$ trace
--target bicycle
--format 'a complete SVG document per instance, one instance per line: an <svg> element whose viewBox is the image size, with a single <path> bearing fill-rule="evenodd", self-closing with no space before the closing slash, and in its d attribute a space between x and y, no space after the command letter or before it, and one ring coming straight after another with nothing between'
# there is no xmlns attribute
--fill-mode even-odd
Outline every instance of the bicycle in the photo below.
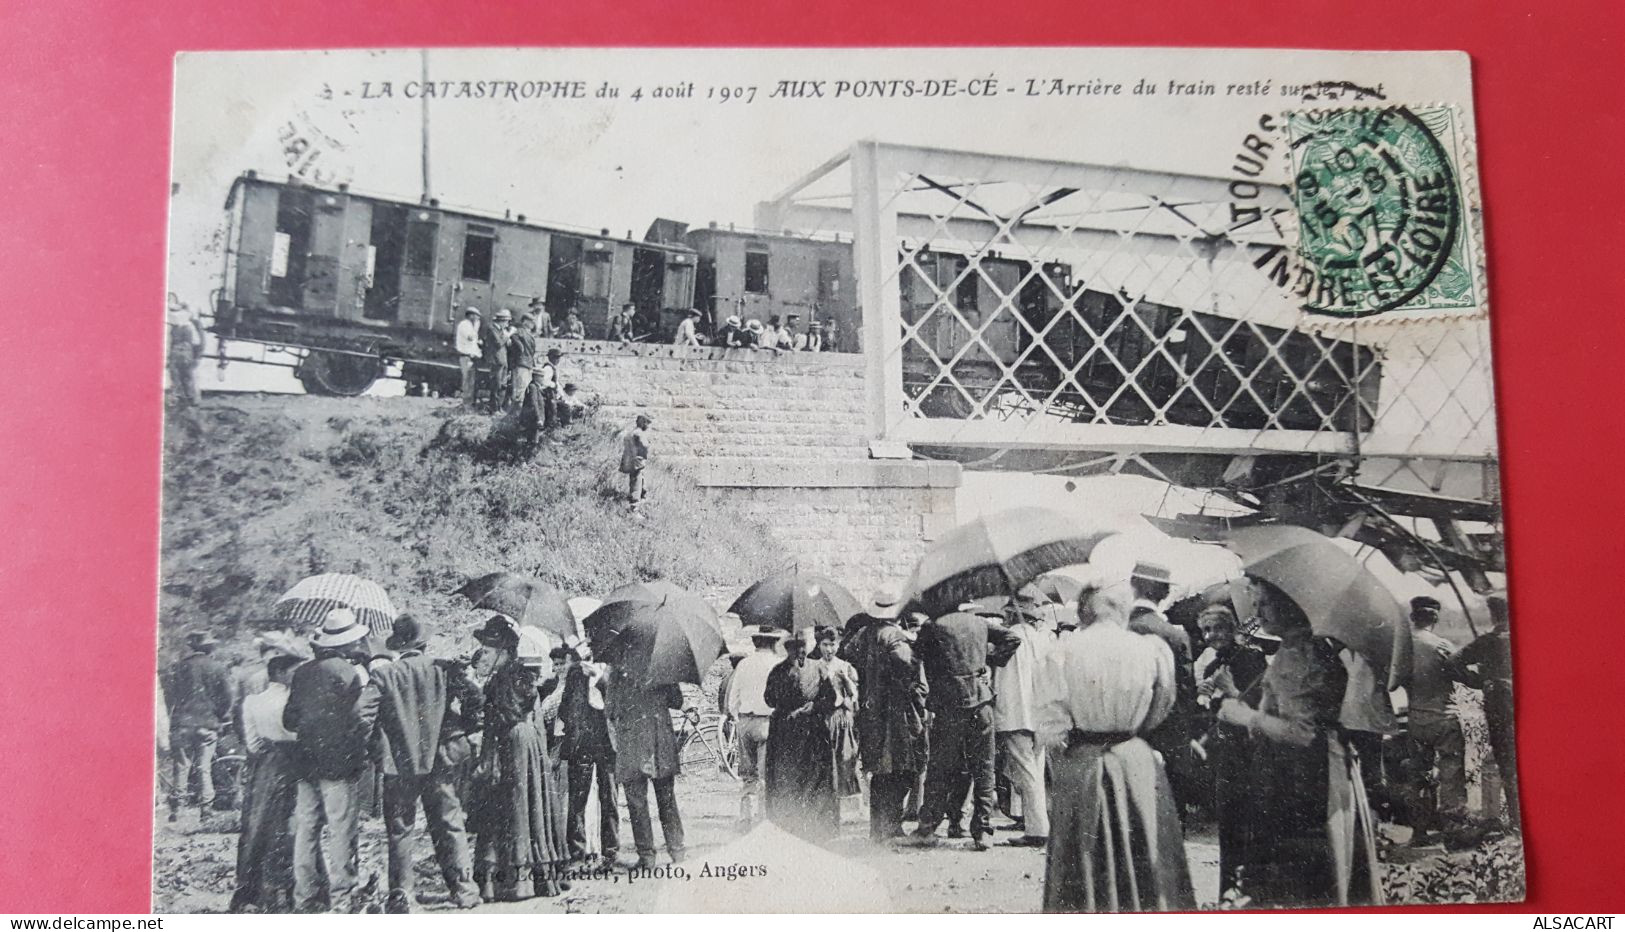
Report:
<svg viewBox="0 0 1625 932"><path fill-rule="evenodd" d="M692 707L673 713L681 764L692 765L715 762L719 770L735 780L740 779L737 766L737 751L733 733L735 724L720 713L712 712L701 713L698 709Z"/></svg>

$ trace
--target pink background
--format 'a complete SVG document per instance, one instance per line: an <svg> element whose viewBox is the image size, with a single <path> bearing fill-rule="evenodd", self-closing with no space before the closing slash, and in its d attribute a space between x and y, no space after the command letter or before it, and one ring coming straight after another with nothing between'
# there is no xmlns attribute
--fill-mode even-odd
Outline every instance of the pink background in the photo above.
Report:
<svg viewBox="0 0 1625 932"><path fill-rule="evenodd" d="M0 174L5 363L0 368L0 437L5 449L0 501L0 635L7 671L0 682L0 911L126 912L149 904L151 735L162 329L172 54L183 49L453 45L779 45L1088 44L1467 49L1474 61L1495 325L1518 668L1520 764L1524 779L1531 911L1601 911L1620 908L1625 716L1617 651L1625 481L1615 468L1625 450L1618 403L1625 316L1616 308L1621 293L1621 7L1616 3L1480 3L1446 0L1161 3L1049 0L1012 6L951 0L882 9L873 0L656 3L375 2L296 0L251 4L179 2L138 7L80 0L0 7Z"/></svg>

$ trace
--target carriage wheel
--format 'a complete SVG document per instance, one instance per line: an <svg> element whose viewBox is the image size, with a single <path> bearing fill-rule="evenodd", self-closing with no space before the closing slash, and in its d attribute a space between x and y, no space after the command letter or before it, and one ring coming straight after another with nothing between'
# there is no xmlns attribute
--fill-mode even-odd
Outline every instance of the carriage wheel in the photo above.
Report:
<svg viewBox="0 0 1625 932"><path fill-rule="evenodd" d="M379 358L315 351L304 358L295 373L308 394L335 396L358 396L371 387L384 370L382 362Z"/></svg>

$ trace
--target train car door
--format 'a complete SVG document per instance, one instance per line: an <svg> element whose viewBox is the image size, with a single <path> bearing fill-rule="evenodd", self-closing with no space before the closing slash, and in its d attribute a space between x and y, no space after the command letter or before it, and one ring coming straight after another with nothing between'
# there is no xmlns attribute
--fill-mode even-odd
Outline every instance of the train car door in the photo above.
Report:
<svg viewBox="0 0 1625 932"><path fill-rule="evenodd" d="M435 278L438 261L439 222L437 214L424 210L409 210L405 228L404 251L400 281L399 319L429 329L433 328Z"/></svg>
<svg viewBox="0 0 1625 932"><path fill-rule="evenodd" d="M305 300L306 264L309 252L312 220L312 194L308 191L284 188L279 191L275 230L270 257L268 297L271 305L302 310Z"/></svg>
<svg viewBox="0 0 1625 932"><path fill-rule="evenodd" d="M1031 266L1027 263L984 256L979 263L981 274L972 273L973 279L977 284L980 304L985 308L981 337L995 356L1008 362L1014 361L1023 345L1023 338L1027 333L1017 316L1021 311L1020 294L1023 278Z"/></svg>
<svg viewBox="0 0 1625 932"><path fill-rule="evenodd" d="M464 226L459 276L454 289L457 296L454 302L461 308L474 307L480 310L489 321L497 309L493 303L493 273L496 244L496 229L489 225L470 222Z"/></svg>
<svg viewBox="0 0 1625 932"><path fill-rule="evenodd" d="M607 333L609 308L614 287L614 251L610 243L595 242L583 251L580 264L580 291L575 306L588 338L600 338Z"/></svg>
<svg viewBox="0 0 1625 932"><path fill-rule="evenodd" d="M771 317L781 315L772 298L771 267L771 251L766 243L753 241L744 243L743 255L743 284L737 313L745 319L757 319L766 323Z"/></svg>
<svg viewBox="0 0 1625 932"><path fill-rule="evenodd" d="M303 306L306 312L332 316L337 312L339 265L343 242L344 206L342 198L334 195L317 195L313 199L306 259Z"/></svg>
<svg viewBox="0 0 1625 932"><path fill-rule="evenodd" d="M552 234L550 245L545 301L551 321L542 323L562 322L568 310L576 307L581 287L581 266L584 243L580 237Z"/></svg>
<svg viewBox="0 0 1625 932"><path fill-rule="evenodd" d="M392 321L399 319L407 221L407 208L399 205L378 203L373 205L366 290L363 306L364 317L369 320Z"/></svg>
<svg viewBox="0 0 1625 932"><path fill-rule="evenodd" d="M632 269L628 300L636 306L635 319L639 323L634 329L641 334L653 328L663 336L666 329L662 313L665 308L665 256L662 251L637 247L632 250Z"/></svg>
<svg viewBox="0 0 1625 932"><path fill-rule="evenodd" d="M663 307L681 310L698 307L695 300L696 257L688 254L677 253L669 255L665 267ZM706 316L706 322L714 327L715 323L709 308L700 308Z"/></svg>

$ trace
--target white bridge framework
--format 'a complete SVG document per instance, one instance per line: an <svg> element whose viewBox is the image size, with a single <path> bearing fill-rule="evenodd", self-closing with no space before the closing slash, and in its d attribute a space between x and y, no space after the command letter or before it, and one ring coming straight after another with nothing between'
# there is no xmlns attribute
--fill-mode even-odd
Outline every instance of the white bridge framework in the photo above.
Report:
<svg viewBox="0 0 1625 932"><path fill-rule="evenodd" d="M867 142L859 142L756 209L760 229L853 235L871 397L870 432L878 444L952 450L990 465L1005 465L1024 450L1063 454L1060 470L1154 466L1161 454L1191 454L1228 463L1214 478L1260 457L1290 456L1352 463L1361 485L1494 502L1496 447L1488 320L1483 313L1409 320L1404 311L1356 321L1312 315L1256 261L1269 246L1296 252L1296 230L1289 192L1279 184L1233 187L1231 179Z"/></svg>

